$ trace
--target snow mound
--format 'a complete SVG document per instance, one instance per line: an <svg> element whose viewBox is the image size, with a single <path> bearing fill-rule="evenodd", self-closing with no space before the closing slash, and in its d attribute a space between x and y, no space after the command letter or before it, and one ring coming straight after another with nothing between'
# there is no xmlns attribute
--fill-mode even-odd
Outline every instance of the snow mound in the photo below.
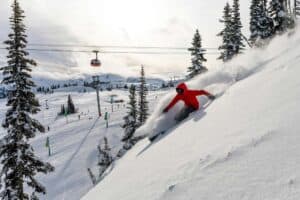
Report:
<svg viewBox="0 0 300 200"><path fill-rule="evenodd" d="M205 199L223 200L260 199L269 200L278 199L295 200L300 198L300 145L300 127L299 123L300 115L299 103L300 95L300 66L300 35L298 30L292 35L284 35L273 40L271 44L264 50L252 50L248 52L219 69L188 82L190 88L204 88L220 96L207 109L195 113L187 120L176 127L160 140L152 144L146 139L140 142L122 158L118 162L112 172L83 198L83 200L103 199L116 200L171 200L188 199L192 200ZM172 112L161 117L160 112L174 94L169 94L160 103L145 125L139 130L138 134L148 133L155 129L166 128L162 126L172 126L172 124L164 124L172 118ZM177 105L173 112L179 109L181 105ZM202 104L206 101L203 97Z"/></svg>

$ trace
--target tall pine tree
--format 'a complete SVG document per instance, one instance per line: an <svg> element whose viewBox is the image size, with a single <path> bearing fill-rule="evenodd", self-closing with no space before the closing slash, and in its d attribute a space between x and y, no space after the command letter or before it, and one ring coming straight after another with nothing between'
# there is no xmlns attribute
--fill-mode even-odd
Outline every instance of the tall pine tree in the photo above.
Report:
<svg viewBox="0 0 300 200"><path fill-rule="evenodd" d="M10 94L7 103L8 108L5 119L2 125L7 130L7 134L1 140L0 153L2 170L1 171L2 188L1 189L1 199L16 200L38 199L37 193L46 193L45 187L39 183L36 177L38 173L47 173L55 170L49 163L45 163L35 156L33 148L30 144L30 139L34 138L37 132L45 132L44 127L35 119L31 116L39 111L40 105L31 89L36 86L31 79L30 74L32 70L31 67L36 65L35 61L29 59L26 50L27 41L25 31L26 29L23 23L24 16L24 12L21 8L17 0L14 0L12 6L13 13L10 19L10 23L12 31L9 35L9 39L4 43L8 45L7 66L0 68L3 73L3 78L2 83L8 85L10 89Z"/></svg>
<svg viewBox="0 0 300 200"><path fill-rule="evenodd" d="M260 0L252 0L250 8L250 31L251 35L250 36L250 40L252 44L259 38L259 32L258 30L260 17L261 15L260 4Z"/></svg>
<svg viewBox="0 0 300 200"><path fill-rule="evenodd" d="M196 32L194 35L193 41L192 43L192 47L188 49L191 53L192 59L192 67L191 65L188 69L188 78L192 78L199 74L203 73L207 71L207 68L202 63L207 61L204 57L205 51L202 47L202 40L198 30L196 30Z"/></svg>
<svg viewBox="0 0 300 200"><path fill-rule="evenodd" d="M133 145L134 145L132 139L134 133L138 127L137 122L137 116L138 112L137 108L136 91L136 87L133 85L132 84L129 90L129 100L127 110L128 108L128 112L127 114L124 118L125 123L124 124L122 127L123 128L125 133L122 139L123 142L125 142L125 144L130 146ZM130 148L129 146L128 148Z"/></svg>
<svg viewBox="0 0 300 200"><path fill-rule="evenodd" d="M239 0L233 0L232 13L232 33L233 51L235 55L242 53L243 50L245 46L243 42L243 37L241 29L242 29L242 25L240 15L240 9Z"/></svg>
<svg viewBox="0 0 300 200"><path fill-rule="evenodd" d="M295 23L293 18L291 15L291 13L289 13L287 5L287 0L271 0L270 3L268 10L268 11L270 15L273 20L274 25L273 32L277 34L281 34L285 32L287 29L292 28L294 27Z"/></svg>
<svg viewBox="0 0 300 200"><path fill-rule="evenodd" d="M224 29L216 36L221 36L222 38L222 44L219 48L220 52L221 50L221 55L217 58L223 60L223 62L225 62L233 58L234 53L233 50L233 43L232 38L233 40L232 27L232 10L229 4L230 3L226 3L226 6L224 7L223 16L220 22L224 24Z"/></svg>
<svg viewBox="0 0 300 200"><path fill-rule="evenodd" d="M133 137L136 130L141 124L138 120L138 114L141 114L138 110L136 94L136 87L132 84L129 90L129 100L127 110L128 108L128 112L127 114L124 118L124 123L122 127L124 130L124 134L122 140L124 142L123 146L119 151L117 154L117 157L120 158L140 140L144 138L144 136L137 137Z"/></svg>
<svg viewBox="0 0 300 200"><path fill-rule="evenodd" d="M140 85L139 90L139 102L138 100L139 114L138 118L139 122L139 125L141 125L145 123L149 114L148 113L149 108L148 107L148 103L147 98L148 90L146 84L145 73L144 68L142 65L141 67Z"/></svg>
<svg viewBox="0 0 300 200"><path fill-rule="evenodd" d="M252 0L250 10L250 34L251 32L250 39L249 39L252 45L256 46L260 46L263 45L265 39L270 38L273 34L273 23L272 19L268 16L268 13L266 7L266 0Z"/></svg>

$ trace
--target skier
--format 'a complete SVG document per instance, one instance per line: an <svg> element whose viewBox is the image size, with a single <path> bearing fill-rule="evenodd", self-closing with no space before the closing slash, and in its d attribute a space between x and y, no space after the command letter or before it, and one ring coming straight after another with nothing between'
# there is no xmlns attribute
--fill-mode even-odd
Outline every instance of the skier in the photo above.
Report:
<svg viewBox="0 0 300 200"><path fill-rule="evenodd" d="M176 88L177 95L174 98L169 104L163 111L163 113L166 113L167 112L180 100L184 101L185 105L185 107L176 115L175 119L178 123L179 122L183 120L189 116L189 114L199 109L199 103L196 97L200 95L206 95L210 100L214 100L215 98L215 96L211 94L204 90L189 90L186 85L185 83L180 83Z"/></svg>

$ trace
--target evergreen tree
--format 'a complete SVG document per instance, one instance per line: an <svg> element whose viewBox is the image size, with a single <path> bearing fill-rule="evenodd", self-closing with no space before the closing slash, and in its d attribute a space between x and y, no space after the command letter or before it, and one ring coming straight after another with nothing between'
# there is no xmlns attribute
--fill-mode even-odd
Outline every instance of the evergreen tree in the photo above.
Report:
<svg viewBox="0 0 300 200"><path fill-rule="evenodd" d="M287 5L287 1L285 0L271 0L270 5L268 10L273 21L274 25L273 32L277 34L281 34L285 32L288 28L293 28L295 23L294 20L291 15L288 11Z"/></svg>
<svg viewBox="0 0 300 200"><path fill-rule="evenodd" d="M60 115L65 115L66 112L64 104L61 105L61 110L59 114Z"/></svg>
<svg viewBox="0 0 300 200"><path fill-rule="evenodd" d="M113 162L113 158L111 154L111 149L108 144L108 141L106 137L104 137L104 138L97 147L98 151L98 162L97 164L99 168L99 173L98 177L96 177L90 168L87 168L88 173L93 185L95 185L103 178L102 176L107 169L112 163Z"/></svg>
<svg viewBox="0 0 300 200"><path fill-rule="evenodd" d="M147 98L148 90L146 84L145 73L144 68L145 67L141 66L141 75L140 79L139 96L139 100L138 104L139 108L139 115L138 119L139 121L139 125L140 125L144 124L149 114L148 113L149 108L148 107L148 103Z"/></svg>
<svg viewBox="0 0 300 200"><path fill-rule="evenodd" d="M250 39L250 40L253 44L256 41L259 36L259 33L258 29L259 25L259 21L261 14L260 5L260 0L252 0L250 8L250 34L251 32Z"/></svg>
<svg viewBox="0 0 300 200"><path fill-rule="evenodd" d="M75 106L71 97L71 95L68 95L67 108L67 110L68 114L72 114L76 113L76 111Z"/></svg>
<svg viewBox="0 0 300 200"><path fill-rule="evenodd" d="M47 173L55 170L49 163L45 163L35 156L33 148L30 144L30 139L34 138L37 132L44 132L45 130L38 120L31 117L39 111L40 104L31 90L35 85L31 78L32 66L36 66L35 61L28 58L28 54L26 51L26 45L27 43L25 31L26 29L23 23L24 16L24 12L21 8L17 0L14 0L12 6L13 13L10 19L10 23L12 31L9 35L9 39L4 43L8 45L8 64L0 69L3 73L3 78L2 83L10 86L10 94L7 103L8 108L5 119L2 125L7 130L7 134L1 140L0 152L1 162L1 179L2 183L1 194L1 199L12 200L17 200L38 199L37 193L45 194L47 189L36 179L37 173Z"/></svg>
<svg viewBox="0 0 300 200"><path fill-rule="evenodd" d="M295 0L294 4L294 8L295 16L300 16L300 0Z"/></svg>
<svg viewBox="0 0 300 200"><path fill-rule="evenodd" d="M233 0L232 17L232 33L233 51L235 55L242 53L242 49L243 50L245 46L243 42L243 37L241 29L242 29L242 25L240 15L240 9L239 0Z"/></svg>
<svg viewBox="0 0 300 200"><path fill-rule="evenodd" d="M273 34L273 23L272 19L268 16L268 13L266 7L266 0L252 0L251 6L250 9L250 18L251 16L250 23L250 31L251 35L250 36L250 41L253 45L257 46L261 46L263 42L262 40L266 39L272 36Z"/></svg>
<svg viewBox="0 0 300 200"><path fill-rule="evenodd" d="M96 177L90 168L87 168L88 173L93 185L96 185L102 178L102 176L107 169L112 163L113 162L113 158L111 154L111 149L108 144L108 141L106 137L104 137L104 138L97 147L98 151L98 162L97 164L99 168L99 174L97 179Z"/></svg>
<svg viewBox="0 0 300 200"><path fill-rule="evenodd" d="M127 114L124 118L125 123L124 124L122 127L124 129L125 133L122 139L123 142L128 143L132 145L134 145L131 140L135 131L137 128L138 127L137 122L137 108L136 91L136 87L133 85L132 84L129 90L129 101L127 109L128 109L128 113Z"/></svg>
<svg viewBox="0 0 300 200"><path fill-rule="evenodd" d="M145 137L134 137L134 134L137 128L141 125L137 118L138 118L138 113L140 114L140 112L138 112L137 104L136 95L136 86L132 85L129 90L129 101L127 109L128 109L128 113L127 114L124 118L124 123L122 127L123 128L125 133L122 139L124 143L122 148L121 148L117 154L118 159L119 158L121 157L130 149L140 140L144 138Z"/></svg>
<svg viewBox="0 0 300 200"><path fill-rule="evenodd" d="M99 174L99 178L100 180L103 174L106 170L111 164L113 161L112 155L111 154L111 150L108 144L108 141L106 137L104 137L103 142L103 144L99 144L97 148L98 148L98 158Z"/></svg>
<svg viewBox="0 0 300 200"><path fill-rule="evenodd" d="M192 59L192 67L191 65L188 69L188 78L192 78L199 74L203 73L207 71L207 69L204 65L203 67L203 62L205 62L207 61L204 57L205 50L203 49L202 48L202 44L201 37L198 30L196 30L196 32L194 35L193 41L192 43L192 47L188 49L191 53Z"/></svg>
<svg viewBox="0 0 300 200"><path fill-rule="evenodd" d="M216 36L221 36L222 38L222 44L219 48L220 51L221 49L221 55L217 58L223 60L223 62L225 62L232 59L232 58L234 54L233 49L232 24L232 10L228 2L224 8L223 14L223 18L219 21L224 24L224 29Z"/></svg>

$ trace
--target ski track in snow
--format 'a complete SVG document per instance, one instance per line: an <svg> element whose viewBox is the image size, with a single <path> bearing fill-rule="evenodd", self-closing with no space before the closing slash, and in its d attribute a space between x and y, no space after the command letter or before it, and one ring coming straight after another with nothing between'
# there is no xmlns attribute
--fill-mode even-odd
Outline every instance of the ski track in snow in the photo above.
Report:
<svg viewBox="0 0 300 200"><path fill-rule="evenodd" d="M100 120L99 119L98 117L94 122L91 127L88 131L87 133L82 140L82 142L81 142L76 150L68 160L66 164L63 168L59 174L60 177L63 177L64 174L67 169L68 169L72 162L75 157L79 152L87 139L87 138L92 131L95 127L96 123ZM65 199L65 190L63 193L63 199ZM75 129L72 131L71 132L75 131ZM63 186L66 187L66 186L67 185Z"/></svg>
<svg viewBox="0 0 300 200"><path fill-rule="evenodd" d="M114 156L121 147L122 143L120 142L123 132L121 125L123 122L123 118L127 111L123 104L115 105L113 114L111 111L111 104L106 101L110 94L116 94L121 98L127 101L128 96L127 91L113 91L109 92L105 91L100 93L102 111L110 113L109 126L107 130L104 118L97 118L97 108L95 103L96 97L95 92L77 93L78 87L75 89L69 88L71 92L65 91L56 92L53 94L38 94L37 96L41 105L41 112L33 116L42 122L46 129L50 125L50 131L43 134L38 134L31 142L38 156L44 160L51 163L55 168L55 172L51 173L46 176L39 174L38 179L47 187L47 196L40 195L40 199L59 199L74 200L79 199L93 186L90 180L87 172L87 168L91 168L96 175L98 170L96 165L97 159L97 146L99 142L104 136L108 137L109 143L112 149ZM66 104L67 96L71 93L75 106L79 108L79 113L68 116L68 124L65 116L57 116L61 104ZM156 100L155 96L161 97L167 91L158 91L156 92L150 91L149 98L151 110ZM4 119L6 108L6 99L0 99L0 120ZM48 136L50 140L52 156L48 157L48 152L45 146L45 141ZM0 126L0 131L1 135L5 135L5 130ZM113 169L115 164L106 172L107 176ZM45 100L48 100L49 109L46 109ZM78 121L78 114L81 114L81 119Z"/></svg>

